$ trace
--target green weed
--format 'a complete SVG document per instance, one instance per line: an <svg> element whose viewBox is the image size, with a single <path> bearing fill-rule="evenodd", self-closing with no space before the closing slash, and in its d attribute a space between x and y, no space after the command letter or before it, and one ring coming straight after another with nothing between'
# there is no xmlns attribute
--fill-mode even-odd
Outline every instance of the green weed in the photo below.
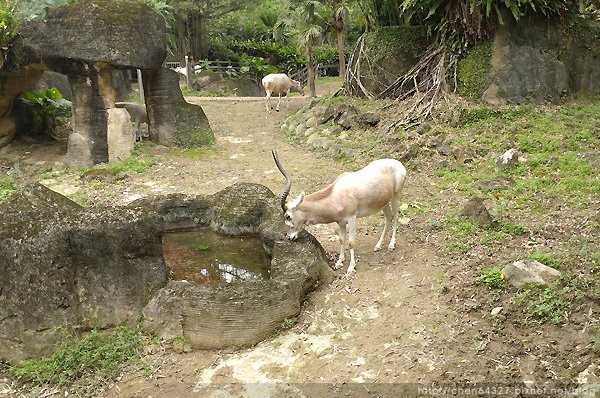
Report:
<svg viewBox="0 0 600 398"><path fill-rule="evenodd" d="M11 373L24 383L39 385L48 383L53 385L71 387L76 392L90 396L93 390L118 376L127 364L140 358L140 353L143 347L140 327L118 327L109 332L102 332L94 330L77 339L72 334L65 338L66 343L50 356L39 359L26 360L10 369Z"/></svg>
<svg viewBox="0 0 600 398"><path fill-rule="evenodd" d="M560 265L560 261L551 254L540 250L535 250L532 254L531 252L530 258L537 261L550 267L556 268Z"/></svg>
<svg viewBox="0 0 600 398"><path fill-rule="evenodd" d="M289 330L290 329L295 325L296 321L295 319L289 318L285 318L282 322L281 329L285 330Z"/></svg>
<svg viewBox="0 0 600 398"><path fill-rule="evenodd" d="M517 295L514 299L514 303L526 307L526 314L525 323L531 322L541 324L545 323L560 324L564 322L564 314L568 303L571 298L571 290L568 286L560 287L557 282L545 287L535 287L530 289L526 289Z"/></svg>
<svg viewBox="0 0 600 398"><path fill-rule="evenodd" d="M10 195L18 190L17 186L15 182L11 177L7 176L0 175L0 203L1 203Z"/></svg>
<svg viewBox="0 0 600 398"><path fill-rule="evenodd" d="M479 282L485 286L489 289L494 292L499 292L505 289L506 285L506 282L500 268L498 267L494 267L489 269L485 270L479 278Z"/></svg>

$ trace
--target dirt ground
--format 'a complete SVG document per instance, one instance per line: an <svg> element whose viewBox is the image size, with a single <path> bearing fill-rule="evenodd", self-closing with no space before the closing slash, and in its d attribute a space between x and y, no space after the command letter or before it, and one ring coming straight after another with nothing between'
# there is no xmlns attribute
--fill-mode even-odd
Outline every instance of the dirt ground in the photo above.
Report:
<svg viewBox="0 0 600 398"><path fill-rule="evenodd" d="M359 220L357 273L351 278L344 278L345 268L337 271L338 279L310 295L294 325L249 349L212 351L191 351L184 347L176 351L150 347L143 357L153 371L131 371L124 375L102 395L109 398L126 397L335 397L339 396L390 397L431 396L435 391L418 389L445 383L506 383L489 387L506 389L481 394L519 396L515 388L523 388L525 383L557 382L567 369L569 384L590 365L591 351L579 348L588 342L589 334L565 336L559 326L527 331L509 331L483 317L493 308L493 302L478 303L477 309L468 302L456 305L455 292L466 273L440 249L444 239L443 232L429 227L426 222L430 215L404 220L398 231L396 251L372 252L384 219L380 214ZM61 176L43 181L46 186L70 195L84 190L98 204L125 204L143 195L179 192L191 194L211 194L239 181L261 183L278 194L285 183L272 161L270 150L276 148L293 181L291 196L303 191L309 192L324 186L345 170L341 164L286 141L278 126L285 116L310 102L311 98L292 96L289 109L282 105L282 112L267 114L261 98L188 98L188 102L203 106L218 141L205 154L194 159L158 146L144 145L159 161L149 172L135 175L109 189L105 186L96 187ZM440 195L429 176L409 171L402 203L419 203L425 195ZM308 228L334 260L338 252L337 227L333 224ZM38 162L61 162L61 146L22 154Z"/></svg>

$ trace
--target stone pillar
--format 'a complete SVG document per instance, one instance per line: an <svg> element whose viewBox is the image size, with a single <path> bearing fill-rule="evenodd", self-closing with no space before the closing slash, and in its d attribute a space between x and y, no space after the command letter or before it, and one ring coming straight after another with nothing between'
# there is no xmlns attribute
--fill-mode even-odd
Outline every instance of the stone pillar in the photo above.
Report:
<svg viewBox="0 0 600 398"><path fill-rule="evenodd" d="M98 62L92 66L84 64L80 73L68 73L69 81L73 94L73 130L68 140L67 163L71 166L88 166L109 161L109 156L107 132L108 128L108 109L113 108L116 94L112 85L112 68L106 63Z"/></svg>
<svg viewBox="0 0 600 398"><path fill-rule="evenodd" d="M155 143L167 146L192 147L199 147L214 142L214 135L204 111L200 106L187 103L182 95L179 85L179 77L177 73L165 68L153 71L147 70L142 70L150 140Z"/></svg>

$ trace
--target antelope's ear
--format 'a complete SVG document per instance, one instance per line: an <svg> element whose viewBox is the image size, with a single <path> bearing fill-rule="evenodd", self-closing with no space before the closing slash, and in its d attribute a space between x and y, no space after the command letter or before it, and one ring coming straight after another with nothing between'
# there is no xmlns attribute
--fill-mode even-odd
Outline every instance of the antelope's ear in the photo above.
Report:
<svg viewBox="0 0 600 398"><path fill-rule="evenodd" d="M301 192L301 194L296 198L292 201L286 205L287 209L292 211L296 209L302 202L303 201L305 196L305 192Z"/></svg>

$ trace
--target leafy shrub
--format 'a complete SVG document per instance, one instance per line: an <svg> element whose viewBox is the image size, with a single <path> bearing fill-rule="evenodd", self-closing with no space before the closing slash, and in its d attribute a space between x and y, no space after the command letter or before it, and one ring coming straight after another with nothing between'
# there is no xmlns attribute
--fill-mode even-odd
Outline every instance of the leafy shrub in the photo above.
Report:
<svg viewBox="0 0 600 398"><path fill-rule="evenodd" d="M21 94L21 100L32 108L36 114L35 123L36 130L51 134L54 132L55 128L61 125L61 118L66 118L71 116L71 102L63 98L58 89L54 88L50 88L47 90L38 92L32 91L27 91Z"/></svg>
<svg viewBox="0 0 600 398"><path fill-rule="evenodd" d="M494 267L489 269L485 270L479 278L479 282L485 286L489 289L495 292L502 291L506 286L506 282L500 268Z"/></svg>

